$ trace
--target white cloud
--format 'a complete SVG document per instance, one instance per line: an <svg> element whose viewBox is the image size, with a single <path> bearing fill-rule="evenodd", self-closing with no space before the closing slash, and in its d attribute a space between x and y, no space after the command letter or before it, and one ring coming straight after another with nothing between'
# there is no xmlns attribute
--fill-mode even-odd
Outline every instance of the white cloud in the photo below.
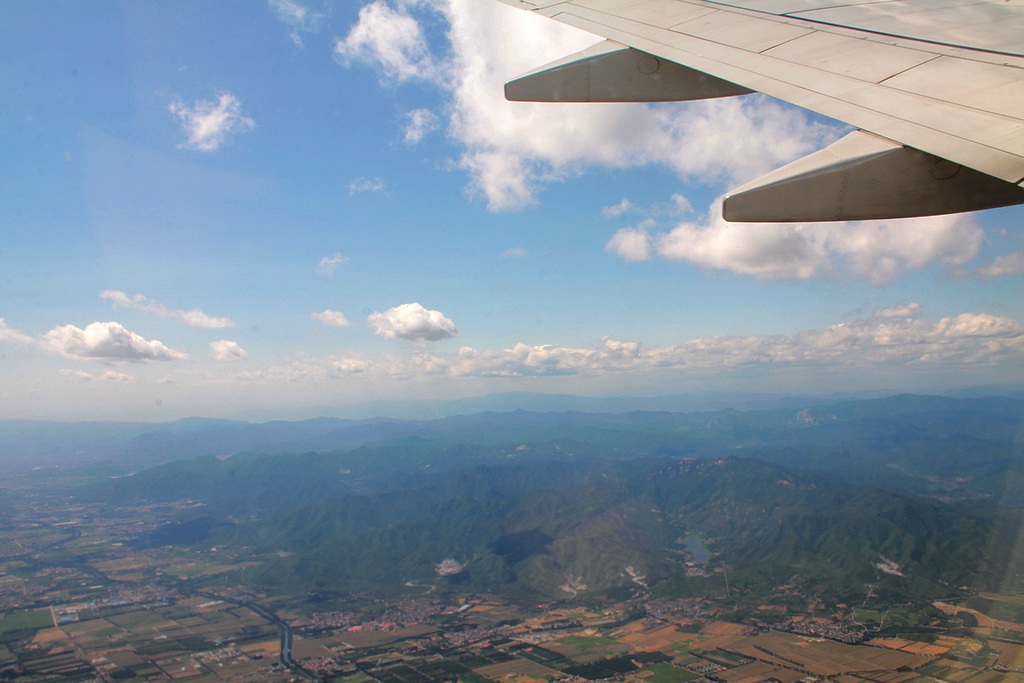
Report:
<svg viewBox="0 0 1024 683"><path fill-rule="evenodd" d="M254 121L241 113L241 104L235 96L225 92L220 94L216 102L197 100L193 106L188 108L180 99L170 103L167 109L179 120L188 140L179 147L201 151L213 151L225 144L231 134L251 131L255 126Z"/></svg>
<svg viewBox="0 0 1024 683"><path fill-rule="evenodd" d="M100 375L100 379L106 381L122 383L136 383L137 378L128 374L111 370L107 370Z"/></svg>
<svg viewBox="0 0 1024 683"><path fill-rule="evenodd" d="M876 319L901 318L910 319L915 319L921 317L923 308L919 303L912 302L908 304L889 307L876 309L872 316Z"/></svg>
<svg viewBox="0 0 1024 683"><path fill-rule="evenodd" d="M1024 250L1021 250L998 256L989 264L978 269L977 274L986 278L993 278L1024 273Z"/></svg>
<svg viewBox="0 0 1024 683"><path fill-rule="evenodd" d="M326 326L338 328L347 328L351 326L351 323L343 313L326 309L322 312L309 314L311 318Z"/></svg>
<svg viewBox="0 0 1024 683"><path fill-rule="evenodd" d="M478 351L469 347L461 347L454 358L444 359L437 357L431 360L436 364L444 366L447 374L455 376L510 377L523 376L542 376L576 374L629 368L637 364L640 358L640 344L636 342L625 342L606 338L594 349L560 347L553 345L530 345L519 343L511 348L498 351Z"/></svg>
<svg viewBox="0 0 1024 683"><path fill-rule="evenodd" d="M305 32L314 33L318 31L321 20L325 17L325 13L317 12L293 0L269 0L270 7L275 10L279 20L291 27L290 38L297 47L303 47L301 34Z"/></svg>
<svg viewBox="0 0 1024 683"><path fill-rule="evenodd" d="M49 353L77 360L97 360L111 363L184 360L188 357L185 353L173 350L156 340L147 340L116 322L94 322L82 329L70 324L54 328L41 337L40 346Z"/></svg>
<svg viewBox="0 0 1024 683"><path fill-rule="evenodd" d="M436 341L458 336L458 331L453 321L446 317L439 311L427 309L417 302L399 305L382 312L375 312L368 317L367 323L376 334L386 339L402 339L414 341Z"/></svg>
<svg viewBox="0 0 1024 683"><path fill-rule="evenodd" d="M674 209L678 214L688 214L693 212L693 206L687 197L677 193L672 195L671 199L673 203Z"/></svg>
<svg viewBox="0 0 1024 683"><path fill-rule="evenodd" d="M105 371L99 375L95 375L82 371L77 370L61 369L61 374L74 379L84 382L89 382L96 380L126 384L137 383L137 378L128 374L111 370Z"/></svg>
<svg viewBox="0 0 1024 683"><path fill-rule="evenodd" d="M351 375L363 373L370 367L365 361L359 359L342 357L334 360L330 363L330 368L333 373L344 375Z"/></svg>
<svg viewBox="0 0 1024 683"><path fill-rule="evenodd" d="M209 344L211 351L210 357L217 361L229 361L242 360L248 357L248 353L235 341L223 340L217 340Z"/></svg>
<svg viewBox="0 0 1024 683"><path fill-rule="evenodd" d="M904 272L919 270L935 263L950 266L961 266L977 256L984 234L971 213L898 220L857 222L844 224L822 224L818 229L826 234L826 244L829 251L845 262L846 268L854 274L868 279L877 286L887 284Z"/></svg>
<svg viewBox="0 0 1024 683"><path fill-rule="evenodd" d="M16 343L23 344L29 344L33 342L32 338L8 327L3 318L0 318L0 342Z"/></svg>
<svg viewBox="0 0 1024 683"><path fill-rule="evenodd" d="M406 144L411 145L417 144L430 133L436 130L439 126L439 117L428 109L420 108L408 112L404 115L405 125L403 139Z"/></svg>
<svg viewBox="0 0 1024 683"><path fill-rule="evenodd" d="M630 227L619 229L605 245L605 250L615 254L627 261L633 262L649 260L650 256L650 244L651 240L646 224L634 228Z"/></svg>
<svg viewBox="0 0 1024 683"><path fill-rule="evenodd" d="M349 259L337 251L333 256L326 256L321 259L317 266L317 272L328 276L333 275L338 266L347 263Z"/></svg>
<svg viewBox="0 0 1024 683"><path fill-rule="evenodd" d="M818 277L828 270L828 261L824 253L824 248L816 234L809 233L801 226L786 224L761 225L728 223L715 215L707 224L681 223L668 233L655 236L657 254L670 260L685 261L701 267L725 270L766 280L792 280Z"/></svg>
<svg viewBox="0 0 1024 683"><path fill-rule="evenodd" d="M64 376L83 382L90 382L94 379L93 375L87 372L78 370L63 369L59 371Z"/></svg>
<svg viewBox="0 0 1024 683"><path fill-rule="evenodd" d="M140 294L130 296L120 290L106 290L100 293L100 297L111 301L115 309L132 309L144 311L161 317L174 319L190 327L208 329L220 329L232 327L236 324L228 317L213 317L209 316L199 309L185 310L179 310L169 309L161 303L151 300Z"/></svg>
<svg viewBox="0 0 1024 683"><path fill-rule="evenodd" d="M634 207L633 203L625 197L619 203L614 205L603 207L601 211L604 217L614 217L619 216L633 209Z"/></svg>
<svg viewBox="0 0 1024 683"><path fill-rule="evenodd" d="M625 168L660 164L685 178L731 182L747 179L810 151L833 137L836 132L812 123L801 112L775 104L763 97L733 98L681 105L613 104L561 105L505 102L502 83L548 61L562 57L597 41L595 37L543 18L496 3L481 3L475 0L449 0L446 5L455 65L448 85L454 106L449 133L466 147L459 164L470 173L473 186L486 197L492 210L515 209L531 202L545 183L575 174L587 166Z"/></svg>
<svg viewBox="0 0 1024 683"><path fill-rule="evenodd" d="M372 178L364 178L360 177L349 183L348 188L350 196L368 192L380 192L387 188L383 179L378 177Z"/></svg>
<svg viewBox="0 0 1024 683"><path fill-rule="evenodd" d="M503 258L518 259L528 257L528 250L522 247L514 247L505 250L499 255Z"/></svg>
<svg viewBox="0 0 1024 683"><path fill-rule="evenodd" d="M831 275L850 275L866 279L878 286L886 285L905 272L919 270L936 263L949 266L962 266L977 255L984 232L969 214L882 221L867 221L844 223L780 224L728 223L721 218L721 203L716 201L703 223L683 222L668 232L652 236L657 253L666 259L687 262L703 268L719 269L764 280L806 280ZM627 252L615 251L628 260Z"/></svg>
<svg viewBox="0 0 1024 683"><path fill-rule="evenodd" d="M426 79L434 78L437 73L437 67L429 51L428 43L418 22L405 12L392 10L384 0L375 0L361 8L358 21L345 38L337 39L334 52L337 59L344 64L358 61L371 63L382 69L385 77L399 81L415 78Z"/></svg>

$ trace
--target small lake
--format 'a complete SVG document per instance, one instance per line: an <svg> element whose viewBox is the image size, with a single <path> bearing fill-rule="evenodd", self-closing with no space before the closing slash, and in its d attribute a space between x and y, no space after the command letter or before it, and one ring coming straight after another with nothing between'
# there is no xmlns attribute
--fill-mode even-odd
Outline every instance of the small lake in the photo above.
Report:
<svg viewBox="0 0 1024 683"><path fill-rule="evenodd" d="M693 562L698 563L707 562L710 556L709 551L702 540L696 536L687 536L681 540L686 549L693 557Z"/></svg>

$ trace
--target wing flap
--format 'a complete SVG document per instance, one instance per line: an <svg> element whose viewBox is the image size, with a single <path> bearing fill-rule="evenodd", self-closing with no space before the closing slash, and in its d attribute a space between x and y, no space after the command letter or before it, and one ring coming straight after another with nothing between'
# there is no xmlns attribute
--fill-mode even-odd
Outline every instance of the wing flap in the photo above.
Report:
<svg viewBox="0 0 1024 683"><path fill-rule="evenodd" d="M511 101L560 102L634 102L677 101L723 97L751 93L747 89L667 60L662 60L643 52L609 41L605 41L570 56L551 63L507 83L505 87L505 97Z"/></svg>
<svg viewBox="0 0 1024 683"><path fill-rule="evenodd" d="M1024 202L1024 188L1000 181L990 176L862 131L855 131L828 147L774 171L730 193L723 202L723 216L727 221L802 222L881 219L943 214L1000 207Z"/></svg>

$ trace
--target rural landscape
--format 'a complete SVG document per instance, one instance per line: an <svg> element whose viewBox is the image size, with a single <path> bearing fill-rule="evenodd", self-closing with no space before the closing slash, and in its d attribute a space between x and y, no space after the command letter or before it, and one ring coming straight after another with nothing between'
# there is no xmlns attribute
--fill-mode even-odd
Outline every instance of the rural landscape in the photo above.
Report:
<svg viewBox="0 0 1024 683"><path fill-rule="evenodd" d="M430 420L319 420L269 423L197 420L166 424L4 422L0 581L0 679L21 681L330 681L396 683L613 680L653 683L699 680L735 683L836 681L986 683L1024 680L1023 403L1018 399L906 396L746 411L591 413L569 411L484 413Z"/></svg>

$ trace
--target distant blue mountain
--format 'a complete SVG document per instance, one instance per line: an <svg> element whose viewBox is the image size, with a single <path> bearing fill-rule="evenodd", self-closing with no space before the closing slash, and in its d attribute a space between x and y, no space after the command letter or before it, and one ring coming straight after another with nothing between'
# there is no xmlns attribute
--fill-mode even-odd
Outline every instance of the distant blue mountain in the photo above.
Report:
<svg viewBox="0 0 1024 683"><path fill-rule="evenodd" d="M1014 440L1012 416L1024 400L1004 397L963 398L905 395L874 399L834 399L765 395L697 395L636 398L597 398L510 392L454 401L369 404L359 409L371 416L378 410L391 415L357 418L324 417L295 421L250 422L192 417L168 423L0 421L0 463L47 464L104 460L132 470L178 459L209 455L221 457L243 452L271 454L338 451L410 436L425 438L470 438L492 443L506 439L591 439L595 429L607 431L606 442L642 448L675 449L681 452L709 443L744 447L782 445L794 434L815 427L822 446L861 442L867 433L877 438L891 430L896 438L913 438L895 418L920 413L928 429L959 429L973 436ZM398 419L401 413L419 413L419 417ZM757 435L753 442L744 441L747 432Z"/></svg>

